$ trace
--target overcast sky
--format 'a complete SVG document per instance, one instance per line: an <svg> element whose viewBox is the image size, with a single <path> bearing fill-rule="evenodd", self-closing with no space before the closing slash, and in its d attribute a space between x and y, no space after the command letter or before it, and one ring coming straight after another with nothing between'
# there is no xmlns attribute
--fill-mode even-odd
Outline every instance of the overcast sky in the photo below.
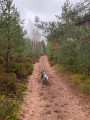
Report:
<svg viewBox="0 0 90 120"><path fill-rule="evenodd" d="M18 9L19 12L20 10L21 19L25 19L25 26L27 29L29 21L31 20L33 23L36 15L37 16L42 20L45 21L52 21L56 20L55 15L60 15L62 10L62 7L64 3L66 0L13 0L15 4L15 5ZM81 0L70 0L71 3L77 2Z"/></svg>

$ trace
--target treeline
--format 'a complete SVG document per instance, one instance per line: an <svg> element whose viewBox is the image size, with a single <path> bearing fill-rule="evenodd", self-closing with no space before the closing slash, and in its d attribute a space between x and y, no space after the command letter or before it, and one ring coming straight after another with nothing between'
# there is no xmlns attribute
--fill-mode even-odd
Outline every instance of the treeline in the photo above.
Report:
<svg viewBox="0 0 90 120"><path fill-rule="evenodd" d="M40 56L45 54L46 52L46 46L44 41L43 40L41 41L34 40L29 38L27 38L28 46L27 45L29 52L28 57L33 58L40 58Z"/></svg>
<svg viewBox="0 0 90 120"><path fill-rule="evenodd" d="M47 54L51 64L53 65L57 64L60 66L62 66L72 72L73 72L73 76L72 74L71 77L72 81L80 86L83 90L84 91L90 94L90 54L90 8L90 4L89 0L85 0L82 2L78 3L75 5L73 5L67 0L64 4L62 8L62 12L61 15L56 15L57 19L57 22L46 22L40 21L38 17L35 18L36 26L44 31L45 36L46 36L48 41L47 48Z"/></svg>
<svg viewBox="0 0 90 120"><path fill-rule="evenodd" d="M33 66L34 63L38 61L39 57L44 54L45 45L44 41L39 42L41 41L32 40L28 38L26 38L26 32L23 28L23 22L25 22L20 19L20 14L17 10L17 9L13 3L13 0L0 0L0 120L13 120L17 119L18 113L17 115L19 108L20 110L20 105L22 100L23 94L23 92L26 88L26 83L27 83L26 79L28 75L32 74Z"/></svg>

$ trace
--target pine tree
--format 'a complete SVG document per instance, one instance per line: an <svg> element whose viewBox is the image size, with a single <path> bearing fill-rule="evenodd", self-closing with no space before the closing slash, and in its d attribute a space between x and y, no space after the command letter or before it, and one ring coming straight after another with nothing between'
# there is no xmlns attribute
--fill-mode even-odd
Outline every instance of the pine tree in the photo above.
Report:
<svg viewBox="0 0 90 120"><path fill-rule="evenodd" d="M21 57L17 54L20 53L18 54L22 53L23 49L24 49L23 46L25 45L24 32L22 26L21 28L22 21L20 19L20 15L16 8L15 9L15 5L13 5L13 0L1 0L0 3L0 17L1 15L0 24L0 40L1 46L0 53L4 58L6 63L5 67L6 65L6 72L8 72L8 70L9 60L14 58L14 56L16 57L18 56Z"/></svg>

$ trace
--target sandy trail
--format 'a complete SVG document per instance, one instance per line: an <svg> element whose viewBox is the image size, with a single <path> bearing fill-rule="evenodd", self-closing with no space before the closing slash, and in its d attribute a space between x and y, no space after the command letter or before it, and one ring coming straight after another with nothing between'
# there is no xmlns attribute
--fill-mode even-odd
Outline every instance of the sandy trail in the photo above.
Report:
<svg viewBox="0 0 90 120"><path fill-rule="evenodd" d="M72 93L68 85L66 85L61 76L56 73L56 71L51 68L47 60L47 58L46 56L42 56L40 59L39 63L37 63L35 64L33 74L29 77L28 88L26 92L25 91L24 102L22 106L22 111L20 112L21 120L90 120L90 110L88 105L88 110L87 110L83 108L85 107L80 104L80 100L76 95ZM42 81L41 80L38 76L38 75L43 69L47 74L49 77L49 85L43 85Z"/></svg>

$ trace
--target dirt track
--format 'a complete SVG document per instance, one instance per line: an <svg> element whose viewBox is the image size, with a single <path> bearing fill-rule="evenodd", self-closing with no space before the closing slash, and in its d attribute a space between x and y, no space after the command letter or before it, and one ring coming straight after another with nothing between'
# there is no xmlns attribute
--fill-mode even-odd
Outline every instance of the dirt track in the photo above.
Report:
<svg viewBox="0 0 90 120"><path fill-rule="evenodd" d="M84 109L84 105L80 104L80 101L81 99L71 92L71 91L68 85L65 84L65 82L61 76L56 73L56 71L51 68L47 60L47 58L46 56L42 56L40 59L39 63L37 63L35 64L33 74L29 77L28 88L26 92L25 91L24 102L22 106L21 117L22 120L90 120L90 110L88 106L87 105L88 110ZM41 80L38 75L43 69L47 74L49 77L49 85L43 85Z"/></svg>

